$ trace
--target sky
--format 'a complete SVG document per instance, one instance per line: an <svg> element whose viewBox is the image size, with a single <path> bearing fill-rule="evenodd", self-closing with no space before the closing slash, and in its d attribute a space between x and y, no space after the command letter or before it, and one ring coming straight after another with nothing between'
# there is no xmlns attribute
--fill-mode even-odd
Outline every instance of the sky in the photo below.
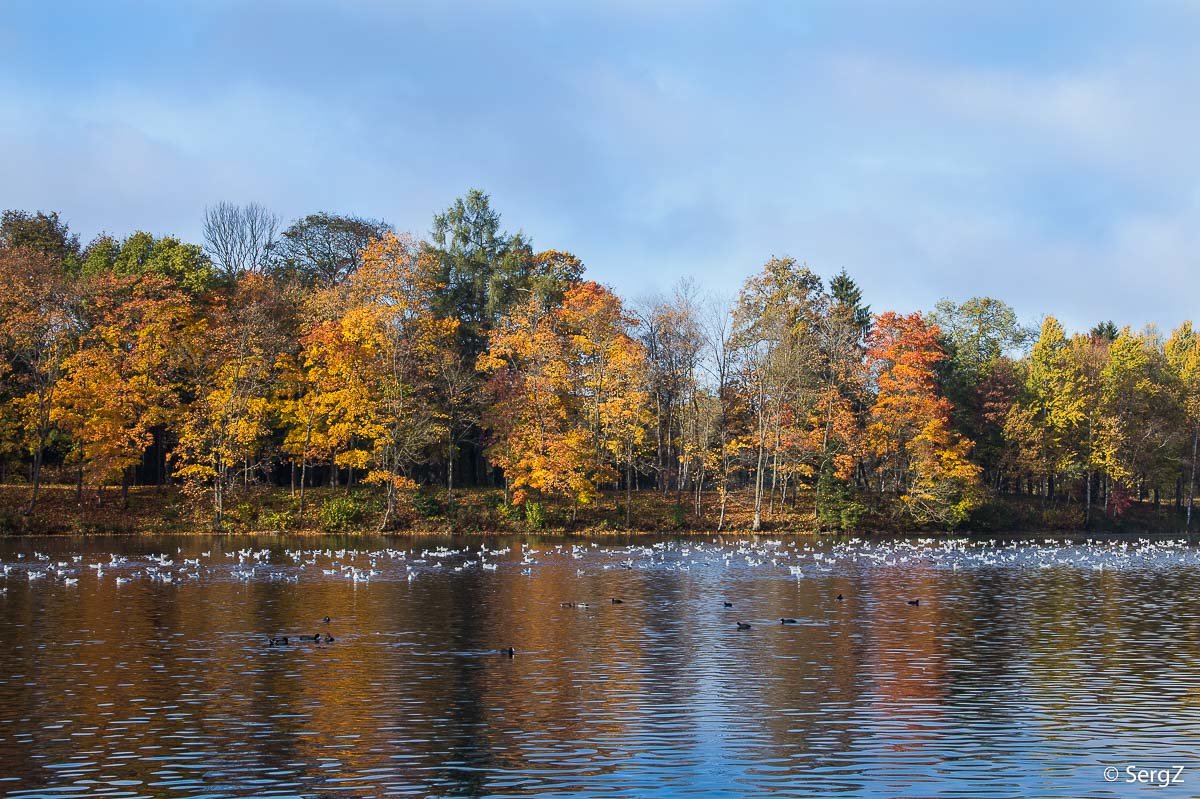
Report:
<svg viewBox="0 0 1200 799"><path fill-rule="evenodd" d="M1033 324L1050 312L1077 330L1103 320L1167 328L1196 315L1200 284L1200 59L1198 2L904 2L729 2L672 0L589 2L269 2L206 0L167 2L0 0L0 208L59 210L85 241L103 231L123 236L137 229L199 241L204 207L222 201L263 203L287 221L319 209L382 218L418 236L427 235L432 215L474 186L489 193L508 230L528 233L536 247L572 250L593 277L633 300L669 290L683 276L718 294L731 294L771 256L792 256L825 277L847 269L875 310L928 310L940 298L999 297Z"/></svg>

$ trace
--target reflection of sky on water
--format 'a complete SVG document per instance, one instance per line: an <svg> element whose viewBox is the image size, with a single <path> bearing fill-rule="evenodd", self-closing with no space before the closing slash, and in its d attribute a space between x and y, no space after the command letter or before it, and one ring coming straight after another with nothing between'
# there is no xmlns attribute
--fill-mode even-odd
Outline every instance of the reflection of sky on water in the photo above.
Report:
<svg viewBox="0 0 1200 799"><path fill-rule="evenodd" d="M7 643L0 650L0 791L12 796L75 795L460 795L707 796L843 794L877 796L1121 795L1134 787L1102 782L1103 766L1190 764L1200 728L1200 550L1175 542L1112 543L816 542L809 539L714 540L595 547L550 543L492 542L485 552L450 543L363 542L356 552L343 540L140 539L12 540L0 544L0 615ZM332 644L294 643L295 635L332 633ZM288 647L266 647L268 635L291 635ZM1188 795L1185 783L1155 795Z"/></svg>

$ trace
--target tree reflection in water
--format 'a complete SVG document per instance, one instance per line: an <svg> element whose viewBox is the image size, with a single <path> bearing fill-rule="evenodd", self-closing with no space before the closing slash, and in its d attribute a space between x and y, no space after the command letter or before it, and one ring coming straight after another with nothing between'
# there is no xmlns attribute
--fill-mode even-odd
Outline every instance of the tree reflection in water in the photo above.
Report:
<svg viewBox="0 0 1200 799"><path fill-rule="evenodd" d="M1089 795L1102 791L1101 770L1107 764L1186 765L1197 744L1200 716L1200 551L1182 544L889 542L717 540L589 547L535 542L537 565L522 564L522 542L490 543L485 570L477 547L447 542L447 550L420 557L432 544L360 541L338 554L347 541L196 539L8 540L0 551L7 569L0 598L0 791L12 797L71 792L97 796L428 795L810 795L823 794ZM296 643L294 636L328 630L335 643ZM146 559L152 552L173 555L169 568ZM288 646L266 647L269 635L292 636ZM803 564L801 579L786 567Z"/></svg>

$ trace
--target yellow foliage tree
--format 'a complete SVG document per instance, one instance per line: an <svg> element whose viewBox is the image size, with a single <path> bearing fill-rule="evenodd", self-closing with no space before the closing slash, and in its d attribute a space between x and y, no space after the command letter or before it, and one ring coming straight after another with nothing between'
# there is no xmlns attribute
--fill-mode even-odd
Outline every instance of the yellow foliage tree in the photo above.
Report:
<svg viewBox="0 0 1200 799"><path fill-rule="evenodd" d="M263 275L246 273L214 313L200 345L195 348L188 365L190 384L196 386L196 396L185 411L174 456L176 476L183 480L185 491L196 496L211 492L214 527L223 525L227 493L234 487L239 464L242 468L243 481L248 480L250 465L259 458L271 428L273 411L272 395L282 344L278 326L281 313L277 288Z"/></svg>
<svg viewBox="0 0 1200 799"><path fill-rule="evenodd" d="M387 501L383 527L395 520L399 493L415 487L410 470L425 460L433 444L444 436L446 422L433 401L440 366L453 352L458 322L436 316L434 298L441 287L421 260L414 241L390 233L369 243L362 252L362 265L344 282L325 291L315 305L328 317L311 323L298 361L285 370L293 389L280 406L286 432L284 449L307 463L321 459L337 467L365 470L365 482L384 485Z"/></svg>
<svg viewBox="0 0 1200 799"><path fill-rule="evenodd" d="M646 358L643 346L628 333L633 321L625 312L617 295L595 282L582 282L566 291L561 306L547 311L536 299L516 308L490 335L488 349L478 360L478 370L492 374L493 411L489 419L497 439L488 454L503 470L515 505L531 499L556 496L570 500L573 510L594 500L600 483L615 481L623 469L627 491L626 518L631 521L631 497L636 455L644 441L649 419L645 386Z"/></svg>

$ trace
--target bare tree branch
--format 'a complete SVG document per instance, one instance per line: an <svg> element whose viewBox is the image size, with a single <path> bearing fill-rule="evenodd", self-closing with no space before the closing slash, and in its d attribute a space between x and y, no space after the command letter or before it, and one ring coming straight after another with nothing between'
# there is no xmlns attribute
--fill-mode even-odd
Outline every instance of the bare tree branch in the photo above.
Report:
<svg viewBox="0 0 1200 799"><path fill-rule="evenodd" d="M206 243L206 250L217 265L223 277L232 278L247 272L262 273L268 268L271 256L276 244L276 235L279 219L265 207L256 203L241 206L226 202L222 202L205 210L203 233Z"/></svg>

